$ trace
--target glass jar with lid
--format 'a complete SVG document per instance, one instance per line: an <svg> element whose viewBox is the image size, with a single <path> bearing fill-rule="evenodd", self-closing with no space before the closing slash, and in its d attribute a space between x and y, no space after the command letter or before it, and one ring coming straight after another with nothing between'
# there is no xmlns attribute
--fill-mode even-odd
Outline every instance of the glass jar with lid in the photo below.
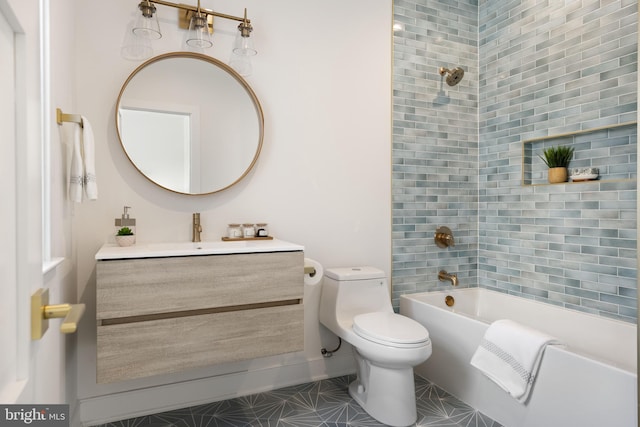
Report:
<svg viewBox="0 0 640 427"><path fill-rule="evenodd" d="M256 226L256 237L268 237L269 235L268 228L268 224L266 223L257 223Z"/></svg>
<svg viewBox="0 0 640 427"><path fill-rule="evenodd" d="M248 223L242 225L242 229L243 237L246 238L251 238L255 237L255 229L254 224L250 224Z"/></svg>
<svg viewBox="0 0 640 427"><path fill-rule="evenodd" d="M228 224L227 233L227 237L230 238L242 238L243 236L243 232L241 227L240 224Z"/></svg>

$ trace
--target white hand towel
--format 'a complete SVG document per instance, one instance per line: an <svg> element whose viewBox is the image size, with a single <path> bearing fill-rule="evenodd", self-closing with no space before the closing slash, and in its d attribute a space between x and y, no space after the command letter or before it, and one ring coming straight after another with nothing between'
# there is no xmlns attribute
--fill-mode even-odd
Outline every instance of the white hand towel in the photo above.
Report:
<svg viewBox="0 0 640 427"><path fill-rule="evenodd" d="M71 201L79 203L82 202L84 175L84 171L82 155L81 127L77 125L73 126L72 140L67 145L68 157L68 180L67 184L68 196Z"/></svg>
<svg viewBox="0 0 640 427"><path fill-rule="evenodd" d="M67 150L68 177L67 190L69 199L74 202L81 203L83 199L96 200L98 195L95 165L95 143L91 125L86 117L82 117L82 125L74 123L70 138L68 138L69 133L61 129L61 136L66 140Z"/></svg>
<svg viewBox="0 0 640 427"><path fill-rule="evenodd" d="M83 124L82 129L84 170L83 178L85 194L88 200L97 200L98 194L95 164L95 148L94 137L91 126L86 117L82 116L82 120Z"/></svg>
<svg viewBox="0 0 640 427"><path fill-rule="evenodd" d="M548 344L560 344L556 339L541 332L509 320L499 320L490 325L471 360L471 365L477 368L519 402L525 404L528 398L537 373L544 350Z"/></svg>

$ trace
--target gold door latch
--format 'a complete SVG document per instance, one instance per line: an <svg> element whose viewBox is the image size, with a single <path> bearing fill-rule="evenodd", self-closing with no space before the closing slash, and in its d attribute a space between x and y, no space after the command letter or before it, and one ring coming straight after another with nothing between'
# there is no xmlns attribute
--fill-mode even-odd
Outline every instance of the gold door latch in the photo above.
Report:
<svg viewBox="0 0 640 427"><path fill-rule="evenodd" d="M54 318L64 318L59 331L65 334L70 334L76 332L78 324L85 310L85 304L67 304L49 305L49 293L48 289L41 288L34 293L31 297L31 340L40 340L48 328L49 319Z"/></svg>

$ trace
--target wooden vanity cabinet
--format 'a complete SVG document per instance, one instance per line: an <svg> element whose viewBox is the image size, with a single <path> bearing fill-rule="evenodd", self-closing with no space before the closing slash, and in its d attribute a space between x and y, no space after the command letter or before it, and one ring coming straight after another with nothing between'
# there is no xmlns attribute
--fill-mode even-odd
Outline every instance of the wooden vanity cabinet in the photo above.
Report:
<svg viewBox="0 0 640 427"><path fill-rule="evenodd" d="M101 260L97 261L97 383L106 383L173 372L203 366L301 351L304 345L303 274L303 251L278 252L151 258Z"/></svg>

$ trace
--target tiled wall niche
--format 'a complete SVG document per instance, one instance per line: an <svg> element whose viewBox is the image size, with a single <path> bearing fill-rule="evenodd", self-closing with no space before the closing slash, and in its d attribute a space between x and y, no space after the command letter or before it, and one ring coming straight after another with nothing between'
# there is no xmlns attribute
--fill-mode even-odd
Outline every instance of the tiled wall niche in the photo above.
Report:
<svg viewBox="0 0 640 427"><path fill-rule="evenodd" d="M579 168L594 168L598 170L597 179L604 181L636 179L636 155L637 126L635 122L608 125L603 127L572 132L566 134L552 135L522 141L522 185L548 185L548 168L542 159L544 150L553 147L566 146L575 149L568 169L570 174L572 169ZM574 182L570 178L568 182Z"/></svg>
<svg viewBox="0 0 640 427"><path fill-rule="evenodd" d="M532 0L394 1L396 20L405 24L404 30L395 33L394 87L393 264L394 303L402 293L444 289L451 285L437 281L437 271L442 268L459 274L461 286L481 286L629 322L636 322L636 131L625 128L628 143L620 144L617 131L598 142L602 148L617 151L606 169L627 174L628 179L572 184L522 186L522 140L627 122L636 121L637 97L637 5L635 1L536 2ZM437 66L461 66L467 71L463 82L452 88L440 84ZM455 248L438 249L432 240L436 226L445 224L454 230L459 243ZM576 157L575 167L585 160Z"/></svg>

